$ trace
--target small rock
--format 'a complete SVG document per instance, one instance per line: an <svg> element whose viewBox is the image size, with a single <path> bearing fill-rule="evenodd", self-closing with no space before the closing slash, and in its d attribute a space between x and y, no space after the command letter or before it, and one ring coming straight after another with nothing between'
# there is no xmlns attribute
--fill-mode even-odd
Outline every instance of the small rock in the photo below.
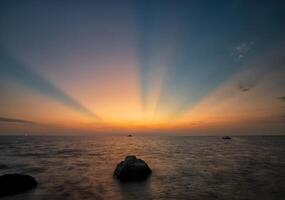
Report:
<svg viewBox="0 0 285 200"><path fill-rule="evenodd" d="M117 177L119 180L124 182L127 181L141 181L146 179L152 172L151 170L145 161L141 159L137 159L136 156L127 156L124 161L121 161L117 166L114 172L113 176Z"/></svg>
<svg viewBox="0 0 285 200"><path fill-rule="evenodd" d="M37 184L36 180L32 177L28 175L20 174L6 174L1 176L0 177L0 197L5 196L18 194L24 192L33 188L37 186Z"/></svg>
<svg viewBox="0 0 285 200"><path fill-rule="evenodd" d="M223 137L221 138L223 139L231 139L231 137L227 136Z"/></svg>
<svg viewBox="0 0 285 200"><path fill-rule="evenodd" d="M0 164L0 169L8 169L9 168L8 165L2 164Z"/></svg>

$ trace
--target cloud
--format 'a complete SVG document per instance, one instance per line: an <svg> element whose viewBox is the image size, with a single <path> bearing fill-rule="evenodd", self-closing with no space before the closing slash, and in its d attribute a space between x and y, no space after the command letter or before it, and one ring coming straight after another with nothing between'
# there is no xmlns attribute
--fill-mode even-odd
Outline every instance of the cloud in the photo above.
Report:
<svg viewBox="0 0 285 200"><path fill-rule="evenodd" d="M241 43L235 46L232 50L232 55L235 60L239 60L239 61L244 59L248 54L251 50L253 45L254 45L254 42L245 42Z"/></svg>
<svg viewBox="0 0 285 200"><path fill-rule="evenodd" d="M16 123L21 123L30 124L34 124L34 122L26 120L20 119L10 118L0 117L0 122Z"/></svg>
<svg viewBox="0 0 285 200"><path fill-rule="evenodd" d="M285 102L285 96L281 96L283 97L278 97L278 99L279 99L283 102Z"/></svg>
<svg viewBox="0 0 285 200"><path fill-rule="evenodd" d="M238 89L243 92L247 92L248 91L254 87L254 83L252 83L248 80L249 81L244 82L246 81L240 82L239 81Z"/></svg>
<svg viewBox="0 0 285 200"><path fill-rule="evenodd" d="M240 90L240 91L245 92L249 91L250 89L250 87L242 86L244 85L240 85L238 86Z"/></svg>

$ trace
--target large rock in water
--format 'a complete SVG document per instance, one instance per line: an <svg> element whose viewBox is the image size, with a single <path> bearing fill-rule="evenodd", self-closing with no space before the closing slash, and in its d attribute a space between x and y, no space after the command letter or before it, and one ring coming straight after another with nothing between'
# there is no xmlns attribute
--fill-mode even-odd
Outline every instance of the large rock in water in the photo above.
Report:
<svg viewBox="0 0 285 200"><path fill-rule="evenodd" d="M37 186L37 184L36 180L32 177L28 175L20 174L6 174L1 176L0 177L0 197L5 196L18 194L24 192L33 188Z"/></svg>
<svg viewBox="0 0 285 200"><path fill-rule="evenodd" d="M119 180L124 182L129 181L141 181L146 179L152 172L151 170L145 161L140 159L137 159L136 156L127 156L124 161L121 161L117 166L114 172L114 176L118 178Z"/></svg>

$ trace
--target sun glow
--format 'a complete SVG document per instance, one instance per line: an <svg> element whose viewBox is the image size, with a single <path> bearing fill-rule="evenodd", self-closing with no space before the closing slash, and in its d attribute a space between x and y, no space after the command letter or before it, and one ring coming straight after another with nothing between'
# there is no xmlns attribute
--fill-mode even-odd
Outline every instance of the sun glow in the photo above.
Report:
<svg viewBox="0 0 285 200"><path fill-rule="evenodd" d="M208 133L221 127L228 130L244 127L275 127L281 132L284 128L284 41L279 18L278 10L274 14L272 10L258 11L256 16L269 18L261 23L252 23L261 31L260 38L255 38L257 32L240 25L251 23L244 17L237 18L243 7L231 10L232 15L217 13L214 18L211 14L215 12L213 5L206 9L210 12L203 12L206 18L202 17L200 12L188 12L193 8L188 1L177 4L170 1L156 2L147 2L125 1L120 3L88 2L79 5L75 2L70 2L67 7L55 2L45 2L35 9L34 4L21 4L17 5L6 3L0 9L1 27L0 42L0 120L0 133L28 131L33 133L72 132L80 133L85 132L91 133L127 130L135 130L143 132L176 132L195 133L201 131ZM238 38L236 29L241 31ZM264 28L267 22L268 29Z"/></svg>

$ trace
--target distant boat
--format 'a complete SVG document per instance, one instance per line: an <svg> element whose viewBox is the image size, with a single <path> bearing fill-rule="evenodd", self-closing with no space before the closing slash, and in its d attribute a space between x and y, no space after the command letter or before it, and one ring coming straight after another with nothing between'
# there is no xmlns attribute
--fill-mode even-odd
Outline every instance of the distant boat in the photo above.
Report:
<svg viewBox="0 0 285 200"><path fill-rule="evenodd" d="M221 138L223 139L231 139L231 137L227 136L223 137Z"/></svg>
<svg viewBox="0 0 285 200"><path fill-rule="evenodd" d="M128 137L132 137L132 134L129 134Z"/></svg>

